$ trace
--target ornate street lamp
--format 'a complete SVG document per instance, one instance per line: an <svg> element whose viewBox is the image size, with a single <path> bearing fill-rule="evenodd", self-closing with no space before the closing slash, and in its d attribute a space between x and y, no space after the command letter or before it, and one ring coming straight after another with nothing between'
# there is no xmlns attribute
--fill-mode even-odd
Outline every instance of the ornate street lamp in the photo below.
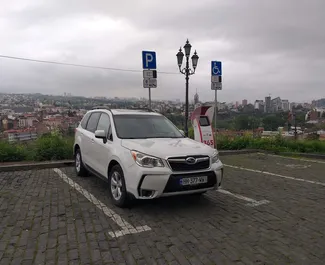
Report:
<svg viewBox="0 0 325 265"><path fill-rule="evenodd" d="M188 112L189 106L189 80L189 76L194 74L197 66L199 57L197 54L196 49L195 51L191 58L193 70L189 68L189 59L192 46L191 45L187 39L185 46L184 44L184 48L186 59L186 63L185 68L181 69L183 61L184 55L183 51L182 53L182 48L180 47L179 51L176 55L177 57L177 61L180 73L181 73L185 75L186 85L185 108L185 115L184 132L186 137L188 137L188 122L189 110Z"/></svg>

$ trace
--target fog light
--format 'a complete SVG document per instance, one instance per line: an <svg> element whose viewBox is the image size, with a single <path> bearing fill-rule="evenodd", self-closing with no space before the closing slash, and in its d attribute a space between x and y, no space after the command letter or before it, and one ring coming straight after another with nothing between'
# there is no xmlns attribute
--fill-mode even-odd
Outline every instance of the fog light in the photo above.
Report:
<svg viewBox="0 0 325 265"><path fill-rule="evenodd" d="M153 190L149 190L141 189L140 193L141 191L141 197L149 197L153 196L154 192Z"/></svg>

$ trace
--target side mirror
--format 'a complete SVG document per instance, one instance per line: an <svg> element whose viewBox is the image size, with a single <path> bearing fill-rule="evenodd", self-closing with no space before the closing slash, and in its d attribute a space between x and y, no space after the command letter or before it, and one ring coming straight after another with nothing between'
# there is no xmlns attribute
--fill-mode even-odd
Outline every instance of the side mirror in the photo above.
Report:
<svg viewBox="0 0 325 265"><path fill-rule="evenodd" d="M183 130L178 130L182 133L181 134L185 136L185 134Z"/></svg>
<svg viewBox="0 0 325 265"><path fill-rule="evenodd" d="M96 130L95 133L95 138L102 139L103 139L104 144L105 143L107 142L107 138L106 133L104 130Z"/></svg>

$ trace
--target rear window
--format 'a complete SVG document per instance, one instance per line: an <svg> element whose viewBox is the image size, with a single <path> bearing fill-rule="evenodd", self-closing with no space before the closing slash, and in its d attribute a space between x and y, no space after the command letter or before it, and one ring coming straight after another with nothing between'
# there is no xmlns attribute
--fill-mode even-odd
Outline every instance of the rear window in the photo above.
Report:
<svg viewBox="0 0 325 265"><path fill-rule="evenodd" d="M87 112L89 113L86 113L81 121L80 126L84 129L86 129L87 123L91 114L92 113Z"/></svg>

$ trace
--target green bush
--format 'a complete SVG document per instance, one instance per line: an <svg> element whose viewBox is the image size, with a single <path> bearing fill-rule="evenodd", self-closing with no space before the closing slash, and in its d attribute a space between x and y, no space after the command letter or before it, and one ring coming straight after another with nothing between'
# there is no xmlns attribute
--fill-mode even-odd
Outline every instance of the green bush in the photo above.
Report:
<svg viewBox="0 0 325 265"><path fill-rule="evenodd" d="M32 161L44 161L57 160L72 159L72 154L74 138L72 137L63 137L58 134L51 134L47 135L43 135L34 142L28 142L24 144L15 143L11 144L0 140L0 162Z"/></svg>
<svg viewBox="0 0 325 265"><path fill-rule="evenodd" d="M72 158L73 142L73 138L69 137L70 138L63 138L62 136L58 135L52 135L50 136L41 137L35 142L34 149L34 160L38 161L55 160L59 160L70 159Z"/></svg>
<svg viewBox="0 0 325 265"><path fill-rule="evenodd" d="M26 159L28 156L26 152L26 149L21 145L12 145L6 142L4 142L0 141L0 162L13 162L26 160Z"/></svg>

